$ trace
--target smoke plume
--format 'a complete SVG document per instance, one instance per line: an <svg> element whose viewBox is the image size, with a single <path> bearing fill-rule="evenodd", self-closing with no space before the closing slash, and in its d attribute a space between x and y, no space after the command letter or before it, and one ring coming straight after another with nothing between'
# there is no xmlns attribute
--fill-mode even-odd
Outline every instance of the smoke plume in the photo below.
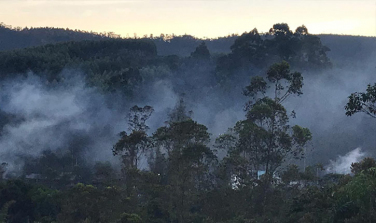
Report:
<svg viewBox="0 0 376 223"><path fill-rule="evenodd" d="M361 148L357 148L344 155L345 156L340 156L335 160L330 160L330 164L326 167L326 172L329 173L345 174L349 174L351 173L351 169L350 168L352 163L355 163L360 161L364 158L366 154L365 153L361 151Z"/></svg>

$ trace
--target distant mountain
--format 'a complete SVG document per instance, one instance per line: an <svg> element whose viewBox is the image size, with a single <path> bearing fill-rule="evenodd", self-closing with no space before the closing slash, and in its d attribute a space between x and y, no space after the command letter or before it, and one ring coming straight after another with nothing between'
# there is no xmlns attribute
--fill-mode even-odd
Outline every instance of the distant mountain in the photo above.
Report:
<svg viewBox="0 0 376 223"><path fill-rule="evenodd" d="M376 52L376 37L355 36L343 35L334 35L325 34L321 35L317 35L320 37L322 43L327 46L332 50L327 53L333 64L338 66L342 66L350 63L359 62L363 62L368 61L375 56Z"/></svg>
<svg viewBox="0 0 376 223"><path fill-rule="evenodd" d="M54 43L71 41L94 40L100 40L107 39L118 36L112 33L104 33L100 34L92 32L88 32L79 30L74 30L59 28L44 27L38 28L13 28L0 22L0 51L7 50L17 49Z"/></svg>
<svg viewBox="0 0 376 223"><path fill-rule="evenodd" d="M107 33L98 33L79 30L75 30L60 28L47 27L33 28L13 28L0 22L0 51L18 49L62 42L90 40L103 40L113 38L120 38L120 36L111 32ZM212 53L227 53L230 51L230 47L237 37L236 35L210 40L208 39L204 40L190 35L176 36L171 36L162 34L158 37L148 38L153 40L157 47L159 55L170 55L189 56L202 41L204 41Z"/></svg>
<svg viewBox="0 0 376 223"><path fill-rule="evenodd" d="M111 32L107 33L99 33L59 28L44 27L38 28L16 28L0 23L0 51L24 48L62 42L89 40L103 40L113 38L121 37ZM239 36L234 34L225 37L221 37L214 39L202 39L189 35L175 36L162 34L158 37L146 38L152 40L156 44L158 55L164 56L168 55L189 56L203 40L211 53L212 54L226 54L230 52L230 48ZM328 55L334 64L345 64L355 59L361 61L373 54L376 50L376 37L369 37L341 35L324 34L319 36L323 44L331 49Z"/></svg>

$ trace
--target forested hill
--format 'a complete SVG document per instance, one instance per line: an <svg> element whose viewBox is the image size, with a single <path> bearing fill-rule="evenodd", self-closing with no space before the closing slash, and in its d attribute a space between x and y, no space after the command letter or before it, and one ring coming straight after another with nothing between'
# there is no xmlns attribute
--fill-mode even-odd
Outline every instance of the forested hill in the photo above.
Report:
<svg viewBox="0 0 376 223"><path fill-rule="evenodd" d="M70 41L93 40L101 40L106 39L118 36L111 33L102 33L100 34L92 32L88 32L79 30L75 30L49 27L29 28L13 28L10 26L0 22L0 50L9 50L43 45L53 43L63 42Z"/></svg>
<svg viewBox="0 0 376 223"><path fill-rule="evenodd" d="M18 49L62 42L89 40L103 40L113 38L120 38L120 36L111 32L99 33L68 29L51 27L25 28L17 27L15 28L0 22L0 51ZM152 39L158 48L159 55L171 55L188 56L203 39L200 39L190 35L176 36L166 34L162 34L157 37L149 36L148 39ZM230 47L238 36L234 34L234 35L226 37L221 37L214 40L205 40L210 50L219 53L229 53Z"/></svg>
<svg viewBox="0 0 376 223"><path fill-rule="evenodd" d="M137 82L139 78L138 67L142 67L148 64L152 64L157 54L156 48L152 41L148 40L120 39L108 39L110 40L69 42L54 44L16 50L0 52L0 75L1 79L17 76L20 74L26 74L30 71L39 75L50 81L59 80L61 71L65 68L71 68L76 69L78 68L86 73L89 81L96 82L100 82L102 86L111 82L117 83L122 86L123 90L128 91L127 86L134 82Z"/></svg>
<svg viewBox="0 0 376 223"><path fill-rule="evenodd" d="M197 88L198 84L193 77L206 80L199 82L206 87L211 87L219 83L239 81L243 78L248 78L252 69L264 69L273 63L285 60L295 69L305 70L310 69L322 69L332 66L326 54L328 48L321 43L319 37L309 34L306 26L298 27L294 33L287 24L275 24L268 34L259 34L256 28L242 35L203 41L187 35L179 37L161 35L158 39L153 37L138 39L108 38L110 39L71 41L19 49L0 51L0 78L6 78L21 74L26 74L30 71L51 81L59 80L59 75L64 68L78 68L86 74L88 82L108 91L115 88L130 96L136 87L145 81L152 81L153 76L159 76L165 74L171 75L168 81L172 81L171 77L183 79L176 82L177 86L183 84L185 88L191 83L193 88ZM2 27L10 32L23 33L29 29L13 29ZM84 32L82 36L90 34ZM229 87L231 83L224 84ZM165 49L170 49L167 53ZM238 78L233 78L235 74ZM45 29L49 31L54 29Z"/></svg>
<svg viewBox="0 0 376 223"><path fill-rule="evenodd" d="M198 73L205 73L205 86L208 87L231 80L235 82L249 76L251 69L263 69L276 62L284 60L290 63L293 69L304 71L311 69L323 69L332 65L339 66L357 61L363 61L376 51L375 38L365 37L325 35L317 36L310 34L305 26L298 27L295 31L290 30L287 24L275 24L268 33L258 33L257 29L238 35L231 35L214 39L201 39L188 35L179 36L165 35L129 39L121 38L113 33L101 34L76 30L52 28L13 28L0 24L0 79L15 75L24 74L30 71L51 81L59 79L59 75L64 68L78 68L85 72L88 82L108 91L121 88L126 95L130 95L138 85L145 81L150 81L155 76L168 74L172 77L185 79L185 81L177 81L177 85L183 83L187 86L192 82L192 87L197 87L193 77L202 78ZM232 78L236 72L237 78Z"/></svg>
<svg viewBox="0 0 376 223"><path fill-rule="evenodd" d="M353 36L345 35L318 35L324 45L328 46L332 50L327 53L332 62L340 66L350 63L355 63L359 61L369 61L370 57L375 54L376 50L376 37Z"/></svg>
<svg viewBox="0 0 376 223"><path fill-rule="evenodd" d="M94 40L103 40L113 38L118 38L120 37L112 32L104 33L99 33L59 28L44 27L38 28L13 28L0 22L0 50L10 50L55 43L71 41ZM212 54L222 54L229 53L231 46L240 35L235 34L223 37L219 37L214 39L202 39L189 35L176 36L165 34L158 36L150 36L146 38L151 40L155 43L159 55L168 55L189 56L203 40L207 47ZM335 63L345 64L354 59L354 58L367 57L374 52L376 52L376 37L322 34L317 36L321 39L321 42L331 50L328 54L329 58Z"/></svg>
<svg viewBox="0 0 376 223"><path fill-rule="evenodd" d="M54 72L60 72L63 67L84 62L97 62L97 69L115 69L115 67L111 67L105 68L101 67L101 60L107 62L116 61L117 63L122 62L126 63L125 66L139 66L146 62L148 58L152 58L155 57L157 52L155 46L151 41L145 40L119 39L111 39L113 40L99 41L92 41L70 42L55 44L51 44L19 50L0 52L1 61L0 66L2 76L14 73L23 73L28 71L39 72L45 72L46 70Z"/></svg>
<svg viewBox="0 0 376 223"><path fill-rule="evenodd" d="M327 53L332 62L336 63L344 64L355 59L360 59L362 60L370 55L374 52L376 52L376 37L354 36L346 35L320 34L322 35L317 35L320 39L323 45L328 47L331 51ZM188 35L179 36L173 37L167 41L163 41L159 38L153 40L156 45L158 50L158 54L163 55L169 55L174 54L182 56L189 56L190 54L200 42L204 41L211 53L229 53L231 46L239 36L235 35L213 39L208 39L204 40Z"/></svg>
<svg viewBox="0 0 376 223"><path fill-rule="evenodd" d="M0 50L0 222L19 223L27 222L86 223L92 222L211 223L248 223L252 222L291 223L335 222L340 223L376 222L376 160L367 156L375 157L376 127L374 120L376 116L376 84L374 55L375 38L324 35L319 37L310 34L304 25L293 30L285 23L274 24L267 34L258 33L257 28L243 34L210 40L202 40L188 35L135 38L116 38L114 34L107 35L52 28L30 29L13 29L2 25L0 41L8 50ZM358 62L364 66L354 66Z"/></svg>

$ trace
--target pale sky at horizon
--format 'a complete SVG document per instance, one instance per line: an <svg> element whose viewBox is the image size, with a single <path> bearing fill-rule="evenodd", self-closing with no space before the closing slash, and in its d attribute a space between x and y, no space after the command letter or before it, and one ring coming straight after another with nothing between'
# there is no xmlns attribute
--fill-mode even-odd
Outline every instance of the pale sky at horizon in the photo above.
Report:
<svg viewBox="0 0 376 223"><path fill-rule="evenodd" d="M73 1L53 0L48 1L24 0L0 0L0 21L8 25L24 27L57 27L100 32L114 32L123 36L128 36L150 34L158 35L164 33L180 35L185 33L200 37L213 37L224 36L234 33L240 34L256 27L261 32L266 32L276 23L288 23L292 30L303 24L307 26L310 33L317 34L326 33L371 36L376 36L376 1L372 0L345 1L267 0L231 0L212 1L214 0L166 1L144 0L100 1L84 0Z"/></svg>

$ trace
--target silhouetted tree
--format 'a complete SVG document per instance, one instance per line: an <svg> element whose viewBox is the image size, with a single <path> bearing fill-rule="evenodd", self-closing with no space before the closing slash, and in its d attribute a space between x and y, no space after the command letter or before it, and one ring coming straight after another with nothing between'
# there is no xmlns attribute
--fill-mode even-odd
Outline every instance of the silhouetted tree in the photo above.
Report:
<svg viewBox="0 0 376 223"><path fill-rule="evenodd" d="M197 59L207 60L210 59L210 53L204 41L197 47L196 47L195 51L191 53L191 57Z"/></svg>
<svg viewBox="0 0 376 223"><path fill-rule="evenodd" d="M349 101L345 107L347 116L350 116L356 113L361 112L365 113L371 117L376 119L376 84L372 85L369 84L366 90L366 92L357 92L353 93L348 97Z"/></svg>
<svg viewBox="0 0 376 223"><path fill-rule="evenodd" d="M121 156L121 158L123 165L123 170L125 177L125 181L127 186L127 190L128 196L130 196L136 184L135 181L137 177L140 166L140 160L142 157L146 158L147 151L151 146L151 141L148 136L146 132L149 128L146 124L146 122L153 112L154 110L151 106L147 106L143 107L133 106L130 110L128 117L129 130L132 132L129 135L124 131L119 134L121 138L113 147L113 154Z"/></svg>

